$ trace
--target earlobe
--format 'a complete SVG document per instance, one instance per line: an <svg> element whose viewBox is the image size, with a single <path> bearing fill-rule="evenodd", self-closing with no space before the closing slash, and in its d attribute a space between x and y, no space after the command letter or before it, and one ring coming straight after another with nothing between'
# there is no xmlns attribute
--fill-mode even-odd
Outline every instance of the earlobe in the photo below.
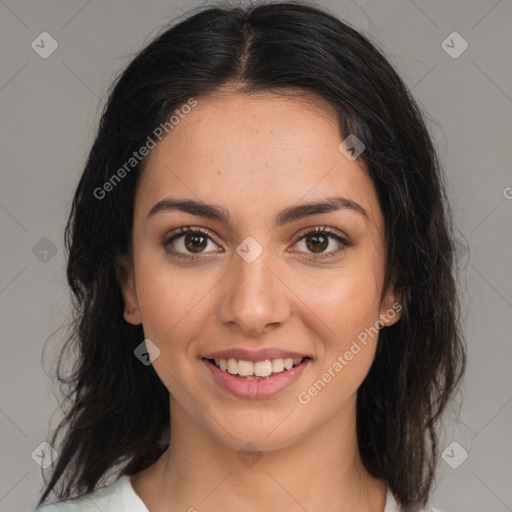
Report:
<svg viewBox="0 0 512 512"><path fill-rule="evenodd" d="M140 312L138 308L134 308L136 309L125 309L124 312L123 316L125 320L129 323L133 325L140 325L142 322Z"/></svg>
<svg viewBox="0 0 512 512"><path fill-rule="evenodd" d="M135 287L133 270L133 266L125 255L115 257L116 272L116 276L124 304L124 311L123 316L125 321L133 325L138 325L142 323Z"/></svg>
<svg viewBox="0 0 512 512"><path fill-rule="evenodd" d="M389 327L395 323L401 318L403 307L402 295L399 291L395 289L388 294L385 299L382 303L380 314L380 320L381 324L385 327Z"/></svg>

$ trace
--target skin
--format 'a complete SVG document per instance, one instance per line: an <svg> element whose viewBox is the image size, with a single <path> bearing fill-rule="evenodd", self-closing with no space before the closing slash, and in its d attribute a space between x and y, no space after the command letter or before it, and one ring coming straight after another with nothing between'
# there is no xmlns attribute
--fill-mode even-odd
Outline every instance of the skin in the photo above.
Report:
<svg viewBox="0 0 512 512"><path fill-rule="evenodd" d="M342 140L333 111L319 98L306 99L269 93L244 95L226 87L215 95L197 98L198 103L148 155L135 198L132 258L121 260L127 275L120 283L126 310L123 318L132 325L143 324L145 334L161 351L153 361L154 369L170 393L171 445L155 464L131 478L133 488L151 512L260 510L320 511L331 510L383 512L385 504L386 483L372 477L363 466L357 446L356 423L356 392L372 365L378 336L369 337L367 345L305 406L296 399L299 392L307 390L348 349L359 334L380 320L384 326L398 321L399 313L390 318L389 309L400 300L392 286L382 295L386 254L383 216L373 184L359 160L350 161L337 149ZM234 347L250 348L280 347L309 355L313 361L297 381L277 395L264 399L245 399L234 396L215 383L201 358L209 352ZM323 200L329 196L343 196L365 208L368 218L348 209L312 215L275 228L273 224L279 210L300 203ZM147 214L156 203L168 196L212 203L229 211L232 225L177 210L163 211L148 219ZM204 252L190 253L184 245L184 234L167 247L199 258L191 262L172 255L162 245L162 240L176 229L188 225L209 231L216 239L200 239ZM315 254L332 253L341 245L331 237L317 250L302 237L310 228L326 226L353 244L330 258L314 261ZM254 238L264 251L249 264L235 250L248 235ZM236 454L250 441L262 456L251 468L243 464Z"/></svg>

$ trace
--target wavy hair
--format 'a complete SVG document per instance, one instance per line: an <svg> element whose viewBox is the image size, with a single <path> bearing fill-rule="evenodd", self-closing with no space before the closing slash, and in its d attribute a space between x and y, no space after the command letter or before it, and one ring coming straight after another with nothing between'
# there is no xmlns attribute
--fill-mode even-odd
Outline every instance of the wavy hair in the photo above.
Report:
<svg viewBox="0 0 512 512"><path fill-rule="evenodd" d="M359 157L373 182L385 220L387 257L383 292L393 280L403 296L402 316L396 324L381 329L374 362L357 395L357 428L359 448L364 465L372 475L385 481L402 507L411 511L426 503L435 481L440 416L454 395L466 366L466 351L459 320L453 223L441 166L420 107L382 52L364 35L325 10L304 2L254 3L248 6L217 4L191 12L153 38L113 81L88 158L74 195L64 235L72 309L71 331L58 359L57 375L67 406L51 441L60 453L39 502L40 506L52 490L61 499L92 492L109 474L132 475L153 464L169 445L169 393L152 367L140 364L133 351L144 338L143 328L124 322L117 257L130 252L135 192L144 159L100 200L97 191L143 146L156 127L166 122L175 109L191 98L204 97L231 83L243 94L262 91L289 94L293 91L322 98L334 108L342 135L355 134L367 147ZM67 348L76 359L68 376L60 374Z"/></svg>

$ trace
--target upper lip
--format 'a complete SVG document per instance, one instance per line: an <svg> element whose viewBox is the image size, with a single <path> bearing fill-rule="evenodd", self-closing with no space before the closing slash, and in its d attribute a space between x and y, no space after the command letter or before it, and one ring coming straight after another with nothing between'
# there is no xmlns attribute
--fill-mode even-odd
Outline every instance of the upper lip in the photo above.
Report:
<svg viewBox="0 0 512 512"><path fill-rule="evenodd" d="M218 351L212 352L203 357L207 359L231 359L231 358L239 360L252 361L252 362L261 361L268 359L289 358L303 358L310 357L302 353L275 348L266 348L254 351L241 348L232 348Z"/></svg>

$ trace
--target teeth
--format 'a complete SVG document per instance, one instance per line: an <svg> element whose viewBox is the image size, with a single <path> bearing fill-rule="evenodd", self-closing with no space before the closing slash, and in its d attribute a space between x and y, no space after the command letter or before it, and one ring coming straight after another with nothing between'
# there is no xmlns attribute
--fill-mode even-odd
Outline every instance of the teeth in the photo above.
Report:
<svg viewBox="0 0 512 512"><path fill-rule="evenodd" d="M284 363L283 359L276 359L272 360L272 371L275 373L282 372L284 369Z"/></svg>
<svg viewBox="0 0 512 512"><path fill-rule="evenodd" d="M233 359L228 359L227 364L227 369L228 373L233 374L237 374L238 372L238 364L237 360Z"/></svg>
<svg viewBox="0 0 512 512"><path fill-rule="evenodd" d="M252 376L255 372L255 367L252 363L247 361L239 360L238 363L238 374L242 376ZM259 375L259 373L256 374Z"/></svg>
<svg viewBox="0 0 512 512"><path fill-rule="evenodd" d="M265 360L263 361L259 361L254 363L250 363L250 362L247 364L253 364L254 368L254 373L256 376L265 377L270 376L272 373L272 364L271 360ZM243 361L238 362L241 364L242 362Z"/></svg>
<svg viewBox="0 0 512 512"><path fill-rule="evenodd" d="M229 358L231 359L215 359L215 365L222 370L234 375L239 375L245 377L255 376L260 377L268 377L274 373L280 373L284 371L289 370L302 362L303 358L280 358L269 360L270 359L254 362Z"/></svg>

